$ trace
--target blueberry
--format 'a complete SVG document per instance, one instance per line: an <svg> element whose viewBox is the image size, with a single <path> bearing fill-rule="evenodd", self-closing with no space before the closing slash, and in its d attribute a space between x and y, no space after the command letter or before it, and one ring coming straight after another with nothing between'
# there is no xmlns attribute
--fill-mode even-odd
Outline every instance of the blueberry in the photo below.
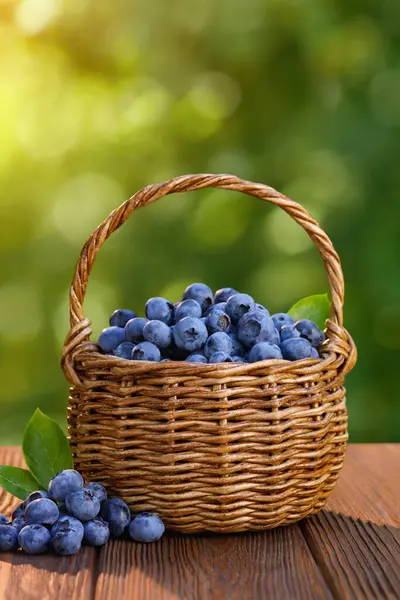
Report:
<svg viewBox="0 0 400 600"><path fill-rule="evenodd" d="M220 310L215 310L208 315L206 322L206 326L210 334L216 333L218 331L222 331L227 333L230 329L231 325L231 321L229 316L224 312Z"/></svg>
<svg viewBox="0 0 400 600"><path fill-rule="evenodd" d="M22 516L23 518L25 511L25 504L26 503L22 502L21 503L17 505L17 507L13 510L12 514L12 518L14 521L14 519Z"/></svg>
<svg viewBox="0 0 400 600"><path fill-rule="evenodd" d="M0 523L0 552L4 552L17 549L18 547L18 529L11 524Z"/></svg>
<svg viewBox="0 0 400 600"><path fill-rule="evenodd" d="M200 318L202 317L202 309L200 305L196 300L192 299L188 299L179 303L175 308L174 313L176 322L185 317Z"/></svg>
<svg viewBox="0 0 400 600"><path fill-rule="evenodd" d="M132 356L132 352L135 346L133 343L129 342L124 342L118 346L117 347L113 352L114 356L118 357L123 359L130 360Z"/></svg>
<svg viewBox="0 0 400 600"><path fill-rule="evenodd" d="M78 471L71 469L66 469L54 476L50 481L48 490L51 499L60 502L64 501L67 495L82 488L84 483L82 476Z"/></svg>
<svg viewBox="0 0 400 600"><path fill-rule="evenodd" d="M296 338L300 337L300 334L298 330L292 325L285 325L281 327L280 332L280 338L281 342L291 338Z"/></svg>
<svg viewBox="0 0 400 600"><path fill-rule="evenodd" d="M207 358L203 355L202 355L194 353L190 355L184 360L187 362L206 363L208 362Z"/></svg>
<svg viewBox="0 0 400 600"><path fill-rule="evenodd" d="M100 502L107 500L107 492L104 486L96 482L91 482L84 487L89 490L98 498Z"/></svg>
<svg viewBox="0 0 400 600"><path fill-rule="evenodd" d="M209 337L206 342L204 349L205 355L209 360L213 353L220 352L224 352L227 354L231 354L233 348L232 341L226 333L222 332L216 332Z"/></svg>
<svg viewBox="0 0 400 600"><path fill-rule="evenodd" d="M87 521L95 518L100 513L100 502L97 496L95 496L93 492L84 488L70 494L65 499L67 510L73 516L82 521Z"/></svg>
<svg viewBox="0 0 400 600"><path fill-rule="evenodd" d="M0 524L3 524L8 523L8 519L4 515L0 514Z"/></svg>
<svg viewBox="0 0 400 600"><path fill-rule="evenodd" d="M309 341L312 346L316 348L322 344L325 339L325 335L316 324L309 320L301 320L294 324L296 328L299 332L301 337Z"/></svg>
<svg viewBox="0 0 400 600"><path fill-rule="evenodd" d="M132 539L137 542L148 543L157 541L161 538L165 530L164 524L158 515L150 513L141 513L133 519L129 526L129 534Z"/></svg>
<svg viewBox="0 0 400 600"><path fill-rule="evenodd" d="M109 524L100 517L93 520L85 522L84 527L84 541L88 544L94 546L101 546L107 543L109 539L110 535L110 531Z"/></svg>
<svg viewBox="0 0 400 600"><path fill-rule="evenodd" d="M209 359L209 363L218 363L229 362L233 362L233 360L231 356L225 352L218 351L214 353L213 353Z"/></svg>
<svg viewBox="0 0 400 600"><path fill-rule="evenodd" d="M293 325L295 321L291 316L285 313L279 313L272 315L272 319L276 328L277 328L279 332L281 328L282 327L286 325Z"/></svg>
<svg viewBox="0 0 400 600"><path fill-rule="evenodd" d="M147 318L136 317L128 322L125 328L125 337L127 341L136 344L140 343L144 340L143 335L143 331L144 327L149 321Z"/></svg>
<svg viewBox="0 0 400 600"><path fill-rule="evenodd" d="M25 518L23 517L18 517L12 521L12 525L17 528L18 531L20 531L26 524Z"/></svg>
<svg viewBox="0 0 400 600"><path fill-rule="evenodd" d="M57 504L48 498L40 498L29 503L25 510L25 519L28 525L34 524L47 525L53 525L59 517L59 510Z"/></svg>
<svg viewBox="0 0 400 600"><path fill-rule="evenodd" d="M207 310L205 314L205 317L207 317L213 312L216 310L220 310L224 312L226 312L225 307L226 309L226 302L219 302L219 303L211 305Z"/></svg>
<svg viewBox="0 0 400 600"><path fill-rule="evenodd" d="M65 523L56 528L51 537L52 546L55 552L60 555L72 555L77 553L81 549L82 536L81 532L77 532L75 529L68 527Z"/></svg>
<svg viewBox="0 0 400 600"><path fill-rule="evenodd" d="M51 535L48 529L44 526L40 524L32 524L24 527L18 532L18 542L20 547L28 554L43 554L49 547L51 539Z"/></svg>
<svg viewBox="0 0 400 600"><path fill-rule="evenodd" d="M237 356L241 357L245 355L245 351L244 347L241 342L238 341L237 336L235 333L229 332L228 335L230 338L232 342L232 348L231 355L233 356Z"/></svg>
<svg viewBox="0 0 400 600"><path fill-rule="evenodd" d="M145 341L140 343L135 346L132 352L132 360L138 360L159 362L161 358L160 350L155 345L150 342Z"/></svg>
<svg viewBox="0 0 400 600"><path fill-rule="evenodd" d="M118 498L112 498L103 503L101 511L101 516L109 525L111 534L113 537L117 537L121 536L125 529L130 524L131 516L129 508L123 500Z"/></svg>
<svg viewBox="0 0 400 600"><path fill-rule="evenodd" d="M251 363L265 360L270 359L282 359L282 354L280 349L277 345L270 342L259 342L250 349L249 356L249 361Z"/></svg>
<svg viewBox="0 0 400 600"><path fill-rule="evenodd" d="M245 359L239 356L233 356L232 358L232 362L237 363L243 363L248 362Z"/></svg>
<svg viewBox="0 0 400 600"><path fill-rule="evenodd" d="M241 318L244 314L250 311L254 311L255 305L254 301L252 297L246 294L236 294L231 296L226 303L226 312L230 317L233 324L236 324Z"/></svg>
<svg viewBox="0 0 400 600"><path fill-rule="evenodd" d="M184 293L183 298L184 300L191 299L195 299L200 305L204 315L208 308L212 305L213 301L213 295L211 289L207 285L200 283L194 283L187 287Z"/></svg>
<svg viewBox="0 0 400 600"><path fill-rule="evenodd" d="M114 326L124 328L129 321L137 316L133 311L126 309L118 309L112 315L109 322L110 326Z"/></svg>
<svg viewBox="0 0 400 600"><path fill-rule="evenodd" d="M42 490L38 490L33 492L28 495L23 504L24 507L26 508L32 501L43 498L49 498L49 495L47 491Z"/></svg>
<svg viewBox="0 0 400 600"><path fill-rule="evenodd" d="M313 347L312 348L312 352L311 356L314 358L320 358L320 356L317 349Z"/></svg>
<svg viewBox="0 0 400 600"><path fill-rule="evenodd" d="M280 345L282 353L284 359L292 361L312 357L313 353L312 347L308 340L301 338L291 338L284 341Z"/></svg>
<svg viewBox="0 0 400 600"><path fill-rule="evenodd" d="M267 314L267 316L270 316L270 314L268 310L266 309L264 305L256 303L255 305L255 309L256 311L260 311Z"/></svg>
<svg viewBox="0 0 400 600"><path fill-rule="evenodd" d="M162 321L168 325L172 324L173 318L173 305L167 300L163 298L159 297L155 297L149 299L146 304L145 309L145 313L147 318L151 320L158 320Z"/></svg>
<svg viewBox="0 0 400 600"><path fill-rule="evenodd" d="M122 343L125 341L125 329L118 327L110 327L103 330L98 339L98 344L102 350L106 353L110 353L114 350Z"/></svg>
<svg viewBox="0 0 400 600"><path fill-rule="evenodd" d="M238 291L233 288L226 287L228 288L222 288L218 290L217 291L214 296L214 304L222 303L227 301L230 297L239 293Z"/></svg>
<svg viewBox="0 0 400 600"><path fill-rule="evenodd" d="M274 343L279 343L280 341L279 334L276 329L272 320L265 312L259 311L249 311L239 320L237 337L245 346L250 347L260 342L267 341Z"/></svg>
<svg viewBox="0 0 400 600"><path fill-rule="evenodd" d="M206 317L201 317L200 320L205 326L207 319Z"/></svg>
<svg viewBox="0 0 400 600"><path fill-rule="evenodd" d="M207 327L197 318L185 317L176 323L174 327L173 336L176 346L181 349L190 352L200 349L206 341L208 336Z"/></svg>
<svg viewBox="0 0 400 600"><path fill-rule="evenodd" d="M171 328L167 324L162 321L158 320L153 320L148 322L145 326L143 330L143 335L145 340L152 343L160 349L166 348L171 345L172 339L172 335Z"/></svg>
<svg viewBox="0 0 400 600"><path fill-rule="evenodd" d="M82 541L84 533L84 527L81 521L72 516L68 515L62 515L51 528L50 532L53 537L57 531L61 529L66 530L73 530L79 535Z"/></svg>

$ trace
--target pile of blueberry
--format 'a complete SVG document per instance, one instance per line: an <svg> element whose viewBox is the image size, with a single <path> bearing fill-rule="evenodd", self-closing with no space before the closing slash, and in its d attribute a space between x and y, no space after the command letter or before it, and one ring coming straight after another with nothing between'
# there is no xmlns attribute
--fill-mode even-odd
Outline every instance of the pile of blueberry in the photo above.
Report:
<svg viewBox="0 0 400 600"><path fill-rule="evenodd" d="M312 357L319 358L318 348L325 339L325 335L316 324L309 320L295 321L290 315L283 313L271 315L263 305L254 303L253 297L230 288L219 289L214 295L209 287L201 283L194 283L185 290L182 301L173 304L166 299L159 297L149 298L145 307L146 318L138 317L132 310L122 309L116 310L110 318L110 327L103 330L97 342L103 352L123 359L153 361L183 361L202 363L217 363L228 362L239 363L254 362L270 359L285 359L291 361Z"/></svg>
<svg viewBox="0 0 400 600"><path fill-rule="evenodd" d="M147 543L159 540L165 531L164 523L157 515L143 512L132 519L130 511L126 503L117 497L108 499L106 489L100 483L90 483L85 486L81 474L74 470L64 470L55 476L49 483L48 491L37 491L30 494L13 512L11 522L4 516L0 514L0 551L8 551L20 548L30 554L41 554L51 549L60 555L72 555L80 550L82 543L93 546L102 546L111 538L129 537L138 542Z"/></svg>

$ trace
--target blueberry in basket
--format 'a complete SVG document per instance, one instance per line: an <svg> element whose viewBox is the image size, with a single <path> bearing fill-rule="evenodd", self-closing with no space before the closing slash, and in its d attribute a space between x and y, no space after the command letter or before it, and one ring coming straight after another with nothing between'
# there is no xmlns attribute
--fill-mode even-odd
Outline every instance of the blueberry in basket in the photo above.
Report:
<svg viewBox="0 0 400 600"><path fill-rule="evenodd" d="M287 360L291 361L320 358L321 346L327 338L316 322L306 318L308 314L296 315L283 312L271 314L265 306L259 303L250 295L229 287L221 288L214 293L205 283L195 283L188 286L183 292L181 299L173 303L168 299L154 296L146 302L143 312L145 316L138 316L132 309L116 309L110 319L110 325L101 332L98 345L103 353L127 361L172 362L176 361L201 364L232 363L237 365L268 360Z"/></svg>

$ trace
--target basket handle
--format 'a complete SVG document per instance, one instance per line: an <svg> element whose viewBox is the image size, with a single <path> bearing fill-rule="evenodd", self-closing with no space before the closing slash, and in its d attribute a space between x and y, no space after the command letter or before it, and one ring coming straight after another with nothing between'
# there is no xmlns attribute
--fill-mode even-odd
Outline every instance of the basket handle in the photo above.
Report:
<svg viewBox="0 0 400 600"><path fill-rule="evenodd" d="M339 257L333 246L332 242L313 217L301 206L267 185L249 182L233 175L221 174L198 174L177 177L169 181L150 185L137 192L109 215L107 219L95 230L82 249L70 290L70 323L71 329L63 350L64 357L70 353L83 341L88 340L91 334L90 321L84 317L83 304L89 276L98 252L103 244L128 218L135 210L175 192L193 191L209 187L238 191L272 203L280 207L292 217L308 234L318 249L327 270L331 299L330 326L338 337L344 337L342 332L343 326L344 281Z"/></svg>

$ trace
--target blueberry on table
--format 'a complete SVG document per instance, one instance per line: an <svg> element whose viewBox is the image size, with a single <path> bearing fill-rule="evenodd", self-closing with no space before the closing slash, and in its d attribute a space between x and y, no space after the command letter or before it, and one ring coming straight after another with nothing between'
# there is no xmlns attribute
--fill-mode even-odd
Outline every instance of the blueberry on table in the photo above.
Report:
<svg viewBox="0 0 400 600"><path fill-rule="evenodd" d="M107 543L109 539L110 535L110 531L109 524L100 517L95 519L84 523L84 541L88 544L94 546L101 546Z"/></svg>
<svg viewBox="0 0 400 600"><path fill-rule="evenodd" d="M13 527L17 528L18 532L19 531L26 525L26 521L24 517L17 517L11 523Z"/></svg>
<svg viewBox="0 0 400 600"><path fill-rule="evenodd" d="M45 526L38 524L33 524L23 527L18 534L18 542L20 546L26 553L33 554L42 554L49 548L51 537L49 530Z"/></svg>
<svg viewBox="0 0 400 600"><path fill-rule="evenodd" d="M95 518L100 513L100 500L89 490L84 488L68 495L65 500L68 513L82 521L87 521Z"/></svg>
<svg viewBox="0 0 400 600"><path fill-rule="evenodd" d="M280 342L279 334L271 318L263 311L248 311L240 320L238 324L238 329L237 336L238 340L248 347L251 347L260 342L267 341L275 344Z"/></svg>
<svg viewBox="0 0 400 600"><path fill-rule="evenodd" d="M202 317L202 309L200 305L196 300L192 299L188 299L181 302L175 307L174 311L175 321L178 321L185 317L200 318Z"/></svg>
<svg viewBox="0 0 400 600"><path fill-rule="evenodd" d="M67 495L82 488L84 484L83 478L78 471L71 469L66 469L54 476L50 481L48 490L51 499L60 502L64 501Z"/></svg>
<svg viewBox="0 0 400 600"><path fill-rule="evenodd" d="M172 324L174 308L171 302L163 298L159 297L155 297L148 300L145 306L145 311L146 317L150 320L158 320L162 321L168 325Z"/></svg>
<svg viewBox="0 0 400 600"><path fill-rule="evenodd" d="M179 349L192 353L202 347L206 341L208 336L207 328L199 319L190 317L185 317L175 324L173 332L173 338L176 345Z"/></svg>
<svg viewBox="0 0 400 600"><path fill-rule="evenodd" d="M288 339L301 337L300 336L300 332L292 325L285 325L281 327L280 332L280 338L281 342L282 342Z"/></svg>
<svg viewBox="0 0 400 600"><path fill-rule="evenodd" d="M89 482L84 488L89 490L98 498L100 502L107 500L107 492L104 486L99 483L95 482Z"/></svg>
<svg viewBox="0 0 400 600"><path fill-rule="evenodd" d="M221 351L217 351L211 355L210 360L209 358L209 363L216 363L233 362L233 359L231 355Z"/></svg>
<svg viewBox="0 0 400 600"><path fill-rule="evenodd" d="M246 294L235 294L228 299L226 303L226 313L230 316L231 320L234 325L239 322L239 321L244 314L250 311L254 311L255 305L254 301L252 297Z"/></svg>
<svg viewBox="0 0 400 600"><path fill-rule="evenodd" d="M34 524L45 525L52 525L59 519L59 509L56 503L47 498L40 498L29 503L25 510L25 519L28 525Z"/></svg>
<svg viewBox="0 0 400 600"><path fill-rule="evenodd" d="M127 341L132 343L137 344L144 341L143 335L143 331L144 327L150 320L146 318L136 317L128 322L125 328L125 337Z"/></svg>
<svg viewBox="0 0 400 600"><path fill-rule="evenodd" d="M49 495L47 491L42 490L38 490L33 492L29 494L23 503L24 507L26 508L32 501L43 498L49 498Z"/></svg>
<svg viewBox="0 0 400 600"><path fill-rule="evenodd" d="M313 357L313 348L308 340L301 338L291 338L286 340L280 344L281 351L284 359L292 361L299 360L306 358Z"/></svg>
<svg viewBox="0 0 400 600"><path fill-rule="evenodd" d="M295 323L296 328L299 332L301 337L309 341L312 346L316 348L321 345L324 340L326 339L325 335L321 330L316 324L309 320L301 320Z"/></svg>
<svg viewBox="0 0 400 600"><path fill-rule="evenodd" d="M238 291L233 288L228 287L226 288L222 288L216 291L215 295L214 296L214 304L223 303L227 301L230 297L239 293Z"/></svg>
<svg viewBox="0 0 400 600"><path fill-rule="evenodd" d="M172 333L171 329L167 324L162 321L158 320L153 320L148 322L145 326L143 330L143 336L146 341L150 342L156 346L160 349L164 349L171 345L172 339Z"/></svg>
<svg viewBox="0 0 400 600"><path fill-rule="evenodd" d="M232 341L229 336L229 335L223 332L216 332L210 336L207 340L204 348L204 352L205 356L209 359L214 353L219 352L223 352L227 354L231 354L233 347Z"/></svg>
<svg viewBox="0 0 400 600"><path fill-rule="evenodd" d="M77 531L76 529L69 527L66 523L62 523L59 527L55 529L51 536L51 542L55 552L60 555L71 555L76 554L80 550L83 537L83 531Z"/></svg>
<svg viewBox="0 0 400 600"><path fill-rule="evenodd" d="M4 552L14 550L18 548L18 529L11 524L7 523L0 523L0 552Z"/></svg>
<svg viewBox="0 0 400 600"><path fill-rule="evenodd" d="M145 341L140 343L135 346L132 352L132 359L135 360L150 361L159 362L161 358L160 350L154 344L150 342Z"/></svg>
<svg viewBox="0 0 400 600"><path fill-rule="evenodd" d="M125 332L124 328L116 327L110 327L103 330L100 335L98 340L98 344L102 350L106 353L110 353L114 350L122 343L125 341Z"/></svg>
<svg viewBox="0 0 400 600"><path fill-rule="evenodd" d="M7 517L3 516L5 515L0 514L0 524L4 524L9 522Z"/></svg>
<svg viewBox="0 0 400 600"><path fill-rule="evenodd" d="M203 355L194 353L194 354L189 355L185 360L187 362L204 363L208 363L208 362L207 358Z"/></svg>
<svg viewBox="0 0 400 600"><path fill-rule="evenodd" d="M231 326L231 322L230 318L227 313L220 310L215 310L210 313L207 318L206 322L206 326L210 334L217 333L215 332L220 331L228 333Z"/></svg>
<svg viewBox="0 0 400 600"><path fill-rule="evenodd" d="M84 526L81 521L72 516L68 515L62 515L51 528L50 532L53 537L57 531L61 529L64 530L68 529L73 530L80 536L82 541L84 533Z"/></svg>
<svg viewBox="0 0 400 600"><path fill-rule="evenodd" d="M295 321L291 316L285 313L277 313L271 316L272 319L276 328L280 331L280 329L284 326L288 325L292 325L296 322Z"/></svg>
<svg viewBox="0 0 400 600"><path fill-rule="evenodd" d="M123 533L125 529L129 524L131 520L131 516L129 508L123 500L118 498L113 498L105 501L102 506L101 511L101 516L109 525L111 536L115 538L120 537Z"/></svg>
<svg viewBox="0 0 400 600"><path fill-rule="evenodd" d="M282 359L282 354L280 348L276 344L269 342L259 342L251 348L248 358L249 362L252 363L270 359Z"/></svg>
<svg viewBox="0 0 400 600"><path fill-rule="evenodd" d="M129 535L135 542L148 543L155 542L161 538L165 530L164 524L158 515L146 512L138 515L133 519L129 526Z"/></svg>
<svg viewBox="0 0 400 600"><path fill-rule="evenodd" d="M137 316L133 311L126 309L118 309L112 315L109 322L110 326L115 326L119 327L124 328L129 321Z"/></svg>
<svg viewBox="0 0 400 600"><path fill-rule="evenodd" d="M183 297L184 300L191 299L196 300L200 304L203 315L207 310L213 303L213 294L210 288L206 285L202 283L195 283L188 286L185 291Z"/></svg>
<svg viewBox="0 0 400 600"><path fill-rule="evenodd" d="M129 342L124 342L118 346L113 352L114 356L118 357L123 359L130 360L132 356L132 352L135 346L133 343Z"/></svg>

